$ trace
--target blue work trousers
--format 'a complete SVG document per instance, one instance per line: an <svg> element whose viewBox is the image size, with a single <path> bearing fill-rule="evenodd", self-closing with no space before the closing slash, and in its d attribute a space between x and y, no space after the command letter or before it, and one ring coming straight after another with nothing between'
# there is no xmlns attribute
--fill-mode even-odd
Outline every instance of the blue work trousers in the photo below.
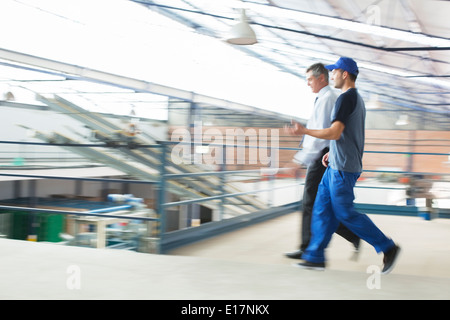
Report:
<svg viewBox="0 0 450 320"><path fill-rule="evenodd" d="M394 246L394 242L383 234L367 215L360 213L355 210L353 202L355 197L353 192L355 184L361 173L346 172L333 169L329 166L324 174L319 187L314 206L311 229L312 237L308 247L303 255L303 259L316 263L321 263L325 261L325 257L324 252L340 222L362 239L372 245L378 253L387 251Z"/></svg>

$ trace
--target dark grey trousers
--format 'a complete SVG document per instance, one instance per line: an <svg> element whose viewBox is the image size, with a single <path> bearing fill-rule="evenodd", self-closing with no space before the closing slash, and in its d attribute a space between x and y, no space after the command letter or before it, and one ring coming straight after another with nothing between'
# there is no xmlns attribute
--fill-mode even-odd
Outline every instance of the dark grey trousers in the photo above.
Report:
<svg viewBox="0 0 450 320"><path fill-rule="evenodd" d="M308 166L306 174L305 182L302 205L301 234L301 239L300 250L304 250L307 248L311 238L311 225L313 208L319 184L326 169L322 163L322 157L328 152L328 148L325 148L322 152L319 158ZM353 244L360 238L343 225L341 223L335 232Z"/></svg>

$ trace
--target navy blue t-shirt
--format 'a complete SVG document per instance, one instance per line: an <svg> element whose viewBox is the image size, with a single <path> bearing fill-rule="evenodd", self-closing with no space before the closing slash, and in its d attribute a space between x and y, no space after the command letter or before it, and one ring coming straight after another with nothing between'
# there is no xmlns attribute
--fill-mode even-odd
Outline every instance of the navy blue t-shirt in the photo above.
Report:
<svg viewBox="0 0 450 320"><path fill-rule="evenodd" d="M365 117L366 113L364 101L355 88L351 88L339 96L337 100L331 116L331 122L340 121L346 126L339 140L332 140L330 144L329 165L334 169L349 172L362 172L362 159L364 150L365 130Z"/></svg>

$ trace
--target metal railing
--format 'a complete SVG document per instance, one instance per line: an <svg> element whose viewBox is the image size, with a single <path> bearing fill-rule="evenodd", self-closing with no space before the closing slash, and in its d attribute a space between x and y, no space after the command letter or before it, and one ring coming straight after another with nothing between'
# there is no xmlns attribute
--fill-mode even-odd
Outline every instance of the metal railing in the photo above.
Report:
<svg viewBox="0 0 450 320"><path fill-rule="evenodd" d="M134 184L147 184L156 187L157 194L155 206L156 217L142 216L130 216L113 213L118 211L132 209L131 207L111 206L109 210L80 210L74 211L70 210L39 208L35 200L29 207L9 205L0 205L0 210L25 211L33 213L39 213L43 212L81 217L110 218L156 223L159 241L157 252L164 252L163 244L165 236L169 233L166 228L167 218L166 213L168 209L178 206L184 206L214 202L218 204L219 216L214 222L224 221L225 206L229 205L228 200L244 196L255 195L262 192L271 193L275 190L287 188L296 188L300 191L303 180L292 179L292 183L285 185L276 185L277 176L273 174L261 174L261 169L241 170L226 170L226 165L221 166L219 171L210 171L169 173L167 169L173 165L169 157L171 147L176 143L167 141L161 141L157 144L143 146L133 144L132 148L157 148L160 152L160 161L158 169L158 179L152 180L139 180L100 178L89 178L43 175L8 173L2 172L0 176L21 179L48 180L63 180L105 183ZM213 195L206 195L173 201L166 198L171 188L168 182L174 180L180 181L204 179L206 177L215 177L219 178L218 188ZM227 176L250 175L251 180L259 177L259 181L268 179L269 187L247 191L229 192L224 188L228 181ZM384 170L363 170L368 173L386 173L410 176L415 175L429 175L445 177L450 175L446 173L436 173ZM448 153L426 152L365 151L368 153L412 155L441 156L448 157ZM100 144L73 145L26 142L22 141L18 144L30 144L79 147L111 148L111 146ZM357 184L356 188L383 189L393 189L398 190L403 188L397 186L393 187L386 185L365 186ZM299 208L300 195L297 199L292 199L292 206L281 206L281 210L288 212ZM29 190L32 198L37 198L34 188L38 188L35 183ZM299 148L278 147L278 150L299 150ZM0 141L0 143L14 144L12 141ZM375 214L375 207L365 207L369 212L372 208ZM267 209L271 209L272 205L268 200ZM254 210L241 215L254 213L258 210ZM255 146L244 145L243 148L251 148ZM402 190L407 190L409 186L405 185ZM389 210L396 210L391 205ZM126 148L126 144L119 146ZM242 205L249 205L244 201ZM261 207L259 211L265 211ZM117 145L112 147L118 149Z"/></svg>

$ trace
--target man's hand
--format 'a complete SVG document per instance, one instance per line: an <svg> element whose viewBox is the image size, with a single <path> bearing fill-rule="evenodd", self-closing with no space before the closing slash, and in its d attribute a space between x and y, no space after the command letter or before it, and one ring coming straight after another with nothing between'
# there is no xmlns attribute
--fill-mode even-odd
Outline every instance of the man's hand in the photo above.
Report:
<svg viewBox="0 0 450 320"><path fill-rule="evenodd" d="M328 152L323 156L322 160L322 164L326 167L328 167L329 152Z"/></svg>
<svg viewBox="0 0 450 320"><path fill-rule="evenodd" d="M292 162L289 162L285 167L281 169L284 173L296 177L294 178L299 178L302 174L305 169L300 165L296 163Z"/></svg>
<svg viewBox="0 0 450 320"><path fill-rule="evenodd" d="M287 126L287 124L284 128L284 132L287 134L292 135L304 135L306 131L306 128L301 124L293 120L291 122L291 126Z"/></svg>

